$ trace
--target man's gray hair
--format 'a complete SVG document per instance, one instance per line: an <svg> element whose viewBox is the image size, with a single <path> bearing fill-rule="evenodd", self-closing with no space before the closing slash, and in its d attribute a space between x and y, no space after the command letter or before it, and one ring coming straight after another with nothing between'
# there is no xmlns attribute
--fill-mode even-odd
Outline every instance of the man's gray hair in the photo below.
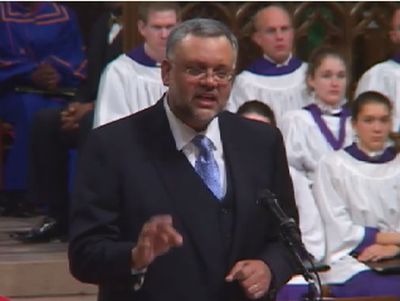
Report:
<svg viewBox="0 0 400 301"><path fill-rule="evenodd" d="M181 23L174 28L171 32L168 38L167 42L166 51L166 55L168 59L173 59L175 50L176 44L183 40L186 36L191 35L198 37L226 37L230 43L235 53L235 60L237 59L238 51L238 42L235 36L232 32L226 25L219 21L213 19L201 18L194 18Z"/></svg>

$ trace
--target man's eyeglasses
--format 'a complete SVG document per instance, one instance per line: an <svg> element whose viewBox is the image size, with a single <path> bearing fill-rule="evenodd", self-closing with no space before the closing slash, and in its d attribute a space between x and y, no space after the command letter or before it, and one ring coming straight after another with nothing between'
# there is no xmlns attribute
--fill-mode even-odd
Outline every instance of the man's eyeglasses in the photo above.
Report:
<svg viewBox="0 0 400 301"><path fill-rule="evenodd" d="M229 83L232 79L234 75L233 71L225 70L224 69L218 70L211 70L209 69L197 67L187 67L183 70L186 74L186 75L195 80L206 80L210 75L212 79L219 84L225 84Z"/></svg>

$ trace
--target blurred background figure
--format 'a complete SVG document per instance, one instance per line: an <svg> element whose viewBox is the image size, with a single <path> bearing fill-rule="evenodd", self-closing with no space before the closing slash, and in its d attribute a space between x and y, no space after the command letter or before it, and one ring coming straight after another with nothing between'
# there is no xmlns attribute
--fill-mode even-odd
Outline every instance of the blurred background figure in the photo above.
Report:
<svg viewBox="0 0 400 301"><path fill-rule="evenodd" d="M276 121L274 113L270 107L268 105L261 102L257 100L251 100L242 104L238 109L237 114L244 117L248 119L254 120L267 123L276 126Z"/></svg>
<svg viewBox="0 0 400 301"><path fill-rule="evenodd" d="M329 47L322 47L314 50L309 59L306 79L309 90L309 96L311 104L300 110L296 110L286 113L282 120L281 127L286 145L286 150L293 180L293 185L297 194L296 203L298 204L302 222L308 223L307 230L302 232L304 241L307 248L317 261L321 260L325 253L325 238L323 222L326 222L320 216L312 190L315 171L321 158L322 157L351 144L354 139L349 116L349 110L344 107L346 100L345 96L348 79L348 67L342 54L336 49ZM307 287L301 279L293 279L291 285L286 286L278 295L279 301L300 299L307 291Z"/></svg>
<svg viewBox="0 0 400 301"><path fill-rule="evenodd" d="M273 109L279 126L283 114L291 110L299 109L306 105L308 100L306 91L305 76L307 65L293 55L293 47L294 31L291 16L284 6L277 4L272 4L261 9L253 16L253 30L252 39L262 50L263 56L255 61L236 77L229 101L227 106L228 110L235 112L245 102L251 99L257 99L262 102L267 104Z"/></svg>
<svg viewBox="0 0 400 301"><path fill-rule="evenodd" d="M79 30L76 18L72 11L60 4L49 2L2 2L0 6L1 17L0 32L0 118L12 125L15 136L12 146L6 157L4 181L6 214L21 213L24 196L27 186L28 145L31 123L34 113L41 109L49 107L62 107L66 101L86 75L86 62Z"/></svg>
<svg viewBox="0 0 400 301"><path fill-rule="evenodd" d="M31 230L25 233L21 233L17 237L25 242L45 242L57 238L66 238L68 225L69 181L72 181L75 162L74 156L70 153L71 149L80 148L84 143L93 123L93 110L101 74L105 66L122 52L122 2L106 3L108 10L95 21L92 28L87 52L88 58L88 77L80 86L76 94L68 105L62 108L45 109L38 112L33 121L30 148L30 169L28 185L28 200L36 204L47 207L47 216L36 226Z"/></svg>
<svg viewBox="0 0 400 301"><path fill-rule="evenodd" d="M144 39L144 44L140 45L129 52L121 55L109 64L102 75L95 110L94 127L96 127L124 117L153 105L162 95L166 91L166 87L162 84L160 63L165 58L166 52L166 43L170 32L179 20L179 7L176 3L164 2L148 2L139 4L139 19L137 24L138 30Z"/></svg>
<svg viewBox="0 0 400 301"><path fill-rule="evenodd" d="M323 155L335 150L340 149L352 143L353 138L349 115L349 111L344 108L346 101L345 94L348 81L348 68L345 60L342 54L334 48L328 47L322 47L314 50L310 58L307 73L307 84L309 88L309 96L311 104L300 110L291 111L284 115L281 125L281 129L285 140L288 157L289 165L298 170L312 182L317 163Z"/></svg>

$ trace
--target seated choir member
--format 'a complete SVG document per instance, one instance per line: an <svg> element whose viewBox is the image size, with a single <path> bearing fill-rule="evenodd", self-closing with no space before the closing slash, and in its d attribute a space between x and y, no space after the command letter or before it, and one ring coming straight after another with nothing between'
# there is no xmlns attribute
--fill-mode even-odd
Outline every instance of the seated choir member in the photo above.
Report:
<svg viewBox="0 0 400 301"><path fill-rule="evenodd" d="M168 89L163 85L161 77L161 62L165 57L166 43L170 32L179 20L179 8L178 4L169 2L142 2L138 7L138 20L137 24L138 30L145 42L127 53L122 54L110 63L109 63L101 76L95 109L94 118L94 128L102 125L127 116L149 107L155 103L165 92Z"/></svg>
<svg viewBox="0 0 400 301"><path fill-rule="evenodd" d="M348 76L348 69L344 57L335 49L328 47L322 47L314 50L310 57L306 78L310 93L311 104L302 109L289 112L285 114L282 121L281 128L285 141L289 164L303 174L312 182L315 169L320 158L326 153L343 148L345 146L350 144L352 140L352 132L349 120L349 111L342 106L346 103L345 95Z"/></svg>
<svg viewBox="0 0 400 301"><path fill-rule="evenodd" d="M314 191L315 198L325 224L327 245L326 262L331 266L331 270L321 275L323 282L330 284L331 292L334 297L371 296L395 296L400 297L400 275L382 275L370 270L364 262L375 261L400 254L400 157L398 153L398 147L388 138L392 127L392 113L393 109L390 99L374 90L360 94L355 100L352 107L352 125L357 135L356 142L340 151L325 156L321 159L315 174Z"/></svg>
<svg viewBox="0 0 400 301"><path fill-rule="evenodd" d="M291 177L294 184L294 188L296 204L299 214L299 225L303 242L306 248L317 262L322 261L325 250L324 230L322 220L319 211L309 188L310 182L304 175L292 167L289 167ZM271 124L276 126L275 116L273 111L268 105L256 100L246 102L239 107L237 113L246 118ZM278 293L276 301L297 300L301 300L301 296L305 295L308 290L306 283L302 276L294 276Z"/></svg>
<svg viewBox="0 0 400 301"><path fill-rule="evenodd" d="M251 39L258 46L262 52L262 56L258 58L243 70L235 79L227 109L234 112L245 102L251 99L257 99L262 102L268 104L273 110L279 126L283 114L291 110L299 109L308 104L307 91L305 79L307 64L297 58L293 53L293 47L294 31L292 19L290 12L282 5L273 3L259 9L255 14L252 20L252 30Z"/></svg>

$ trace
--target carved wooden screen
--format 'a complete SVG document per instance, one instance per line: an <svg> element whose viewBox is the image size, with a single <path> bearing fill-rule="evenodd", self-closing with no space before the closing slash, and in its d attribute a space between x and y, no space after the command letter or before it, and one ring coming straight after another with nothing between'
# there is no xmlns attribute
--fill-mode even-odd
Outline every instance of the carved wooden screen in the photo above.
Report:
<svg viewBox="0 0 400 301"><path fill-rule="evenodd" d="M394 8L394 3L386 2L381 2L377 3L373 2L360 2L355 4L354 4L349 12L349 19L351 22L349 25L351 29L350 34L349 47L351 54L353 65L353 69L352 71L354 79L359 79L363 72L376 63L387 58L393 51L388 34L390 27L390 17L391 13Z"/></svg>
<svg viewBox="0 0 400 301"><path fill-rule="evenodd" d="M342 4L335 2L324 2L320 3L312 2L303 2L296 7L293 14L294 24L296 31L295 43L297 56L306 61L312 50L317 47L323 44L337 47L347 55L350 53L346 51L348 29L346 14L345 9Z"/></svg>
<svg viewBox="0 0 400 301"><path fill-rule="evenodd" d="M387 58L393 50L388 35L388 31L390 27L390 14L396 4L393 2L282 2L293 15L293 23L296 31L295 40L295 54L306 61L314 48L322 44L329 44L342 50L351 64L352 82L349 90L353 90L356 82L362 74L372 65ZM205 17L218 19L228 25L238 37L240 45L238 71L242 70L247 64L260 54L260 50L251 40L251 19L255 12L268 2L184 2L180 3L182 10L182 20L198 17ZM125 34L125 49L129 49L142 41L137 31L135 13L138 2L130 2L125 4L124 17L126 29Z"/></svg>

